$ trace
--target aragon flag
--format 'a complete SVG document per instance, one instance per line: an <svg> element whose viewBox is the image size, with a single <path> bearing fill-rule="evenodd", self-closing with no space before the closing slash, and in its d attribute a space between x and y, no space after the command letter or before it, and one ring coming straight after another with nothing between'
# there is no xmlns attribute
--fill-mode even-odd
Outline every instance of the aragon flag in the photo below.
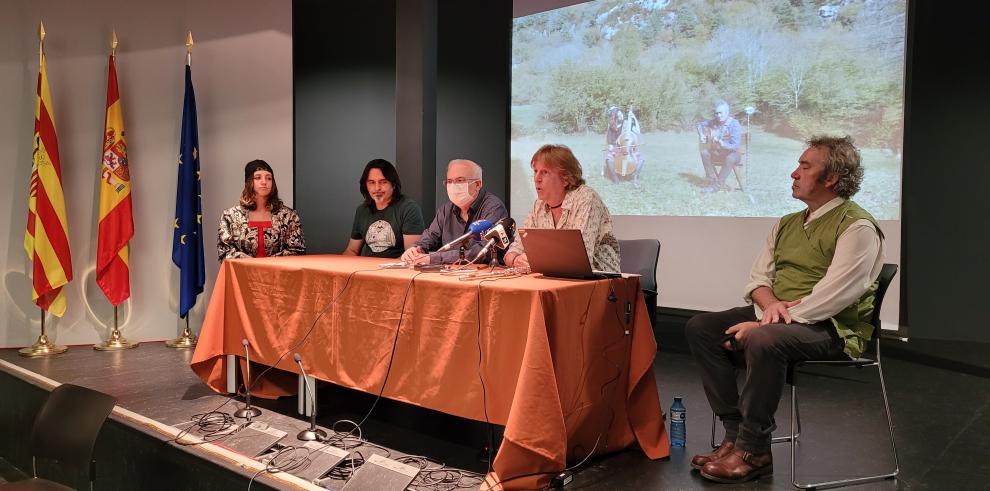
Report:
<svg viewBox="0 0 990 491"><path fill-rule="evenodd" d="M121 102L119 96L115 64L115 56L111 54L109 60L108 80L102 162L101 166L96 281L112 305L118 305L130 296L129 283L129 242L134 236L130 179Z"/></svg>
<svg viewBox="0 0 990 491"><path fill-rule="evenodd" d="M24 247L33 265L33 283L32 300L42 309L60 317L64 315L66 308L65 294L62 287L72 280L72 271L64 196L61 180L62 176L52 105L52 98L47 77L45 57L42 53L40 58L35 119L31 176L26 230L24 240Z"/></svg>

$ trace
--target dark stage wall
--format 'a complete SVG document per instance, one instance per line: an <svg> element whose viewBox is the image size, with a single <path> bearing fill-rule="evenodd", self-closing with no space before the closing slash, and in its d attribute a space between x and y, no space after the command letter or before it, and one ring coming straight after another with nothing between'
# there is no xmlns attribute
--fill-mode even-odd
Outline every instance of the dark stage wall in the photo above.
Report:
<svg viewBox="0 0 990 491"><path fill-rule="evenodd" d="M507 197L511 2L464 2L431 0L352 2L346 3L294 0L296 201L302 214L312 252L339 252L346 242L355 206L360 200L356 183L364 163L375 157L396 158L408 193L422 204L427 220L446 195L438 182L449 158L474 158L484 166L487 186L502 198ZM902 213L901 318L906 334L913 338L990 343L990 325L980 308L990 274L987 191L990 186L990 160L984 151L990 106L982 89L988 87L986 79L978 75L988 7L980 3L953 9L937 2L918 0L910 4Z"/></svg>
<svg viewBox="0 0 990 491"><path fill-rule="evenodd" d="M293 41L295 152L295 204L301 216L310 253L342 252L347 242L355 208L363 200L357 186L364 164L377 157L394 162L396 153L395 76L395 7L393 1L330 2L315 0L295 0L293 4Z"/></svg>
<svg viewBox="0 0 990 491"><path fill-rule="evenodd" d="M310 253L340 252L346 245L356 206L361 202L358 183L364 164L377 156L395 162L403 183L403 192L419 202L428 223L438 205L446 200L446 191L438 182L444 176L448 160L468 157L483 166L486 187L504 200L507 196L509 92L509 45L511 21L511 2L467 2L426 0L349 2L343 3L314 0L293 1L294 39L296 205L303 219Z"/></svg>
<svg viewBox="0 0 990 491"><path fill-rule="evenodd" d="M985 2L954 6L929 0L912 1L909 18L907 95L903 181L901 317L910 337L918 338L990 343L990 324L986 312L986 300L990 278L990 235L987 198L990 187L990 158L988 154L990 105L986 91L990 85L978 67L986 63L981 53L986 43L984 35L990 11Z"/></svg>

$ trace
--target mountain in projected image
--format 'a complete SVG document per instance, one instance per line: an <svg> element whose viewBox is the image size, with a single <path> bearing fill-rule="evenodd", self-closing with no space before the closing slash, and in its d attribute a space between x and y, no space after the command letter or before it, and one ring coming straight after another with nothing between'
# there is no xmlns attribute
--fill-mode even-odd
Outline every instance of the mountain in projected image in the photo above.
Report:
<svg viewBox="0 0 990 491"><path fill-rule="evenodd" d="M640 1L595 1L518 18L513 23L511 137L513 216L524 215L535 199L529 158L544 142L568 144L582 163L585 178L616 215L777 217L804 207L790 196L791 175L807 139L816 134L852 135L862 152L866 178L855 200L881 220L899 219L905 51L906 2L902 0L847 0L832 2L789 0L711 1L644 0Z"/></svg>

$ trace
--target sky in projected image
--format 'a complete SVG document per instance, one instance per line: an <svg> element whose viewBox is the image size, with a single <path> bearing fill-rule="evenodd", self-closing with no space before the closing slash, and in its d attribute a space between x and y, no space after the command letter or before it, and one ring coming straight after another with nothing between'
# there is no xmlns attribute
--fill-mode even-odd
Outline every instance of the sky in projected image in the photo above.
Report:
<svg viewBox="0 0 990 491"><path fill-rule="evenodd" d="M598 191L614 215L777 217L804 207L790 196L791 174L808 137L817 134L851 134L862 151L866 179L854 199L881 220L898 220L903 132L903 95L906 7L904 0L845 0L829 2L793 0L713 1L698 0L645 0L637 1L595 1L514 19L513 25L511 139L513 217L523 218L535 199L529 158L544 143L568 144L581 162L587 182ZM701 158L707 150L713 172L722 172L725 183L712 185ZM728 104L728 119L699 125L714 118L719 100ZM725 160L739 164L725 172Z"/></svg>

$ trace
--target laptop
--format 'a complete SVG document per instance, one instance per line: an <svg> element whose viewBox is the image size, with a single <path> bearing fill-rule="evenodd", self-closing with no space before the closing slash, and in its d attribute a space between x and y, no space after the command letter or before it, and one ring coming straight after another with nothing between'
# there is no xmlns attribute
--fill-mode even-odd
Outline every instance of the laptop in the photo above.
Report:
<svg viewBox="0 0 990 491"><path fill-rule="evenodd" d="M591 263L587 254L580 229L520 229L518 233L530 264L530 270L551 277L589 279L599 279L621 277L621 273L592 270Z"/></svg>

